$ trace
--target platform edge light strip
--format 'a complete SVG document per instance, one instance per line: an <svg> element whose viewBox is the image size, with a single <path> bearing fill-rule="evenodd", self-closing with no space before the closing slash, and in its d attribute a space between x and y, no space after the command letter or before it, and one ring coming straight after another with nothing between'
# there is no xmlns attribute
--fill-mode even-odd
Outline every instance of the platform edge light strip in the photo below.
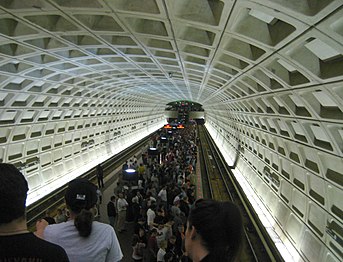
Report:
<svg viewBox="0 0 343 262"><path fill-rule="evenodd" d="M282 233L278 233L275 231L282 232L284 231L280 227L267 209L264 204L259 198L245 178L237 169L231 169L231 170L242 189L246 197L249 201L253 207L261 222L265 228L271 239L274 243L277 249L285 261L304 262L299 253L294 247L292 243L288 239L286 235ZM228 155L224 147L221 145L214 139L214 141L219 149L228 165L232 166L234 162ZM215 132L210 126L205 124L212 138L215 138Z"/></svg>
<svg viewBox="0 0 343 262"><path fill-rule="evenodd" d="M47 195L53 191L61 187L66 184L73 179L78 177L97 165L102 163L125 149L130 146L159 129L161 125L156 125L156 129L149 130L146 134L141 133L141 135L132 137L129 138L130 142L128 143L116 145L115 150L110 154L105 155L101 157L98 157L94 160L70 172L65 174L61 177L59 177L55 180L52 181L37 189L29 190L28 196L26 202L26 207L34 203ZM25 176L25 171L24 174Z"/></svg>

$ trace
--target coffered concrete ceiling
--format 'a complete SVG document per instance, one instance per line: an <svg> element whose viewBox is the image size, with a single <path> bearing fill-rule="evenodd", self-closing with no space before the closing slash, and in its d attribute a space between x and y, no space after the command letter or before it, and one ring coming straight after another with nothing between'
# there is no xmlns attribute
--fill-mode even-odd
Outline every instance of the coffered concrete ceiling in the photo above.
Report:
<svg viewBox="0 0 343 262"><path fill-rule="evenodd" d="M341 1L326 0L322 1L243 1L175 0L171 1L153 0L115 0L111 1L75 0L71 1L55 0L46 1L40 0L1 0L0 5L1 9L0 26L1 39L0 54L1 90L23 93L14 99L7 96L2 99L8 105L15 103L34 103L39 97L51 94L59 105L65 99L72 106L77 97L82 100L105 101L121 97L159 105L175 100L185 99L198 102L208 107L221 103L255 100L257 96L312 87L342 79L342 16ZM326 96L320 100L330 100L329 104L338 105ZM49 101L41 101L47 106Z"/></svg>
<svg viewBox="0 0 343 262"><path fill-rule="evenodd" d="M240 150L240 161L237 167L265 203L291 238L293 244L309 261L324 256L323 249L335 255L325 255L327 260L334 261L342 254L342 247L328 236L326 230L335 223L342 230L342 207L343 132L343 0L90 0L0 0L0 161L14 163L24 171L31 188L29 202L33 202L60 185L160 127L165 121L164 110L167 103L177 100L189 100L203 104L208 128L224 152L233 162ZM300 244L304 236L318 243L318 247ZM273 189L270 181L278 181L278 189ZM311 237L304 232L312 232Z"/></svg>

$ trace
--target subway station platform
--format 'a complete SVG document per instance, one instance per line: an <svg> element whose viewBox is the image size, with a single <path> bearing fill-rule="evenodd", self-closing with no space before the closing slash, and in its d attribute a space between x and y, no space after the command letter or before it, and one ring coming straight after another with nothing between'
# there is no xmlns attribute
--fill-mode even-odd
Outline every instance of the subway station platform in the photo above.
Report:
<svg viewBox="0 0 343 262"><path fill-rule="evenodd" d="M132 249L131 245L133 233L133 229L134 223L130 222L131 223L126 223L126 227L127 231L124 231L120 233L115 229L116 234L118 238L122 251L124 256L122 260L124 262L132 261L131 254L132 256ZM112 196L117 185L118 178L112 179L108 180L110 181L105 182L105 188L102 192L103 196L102 199L102 203L100 206L100 217L99 221L108 224L109 222L107 215L107 211L106 208L107 204L110 200L111 195ZM116 176L120 174L120 170L116 174Z"/></svg>
<svg viewBox="0 0 343 262"><path fill-rule="evenodd" d="M116 170L113 170L109 176L105 178L105 188L102 189L102 203L99 208L100 214L99 221L105 223L109 224L109 220L108 220L106 207L117 186L117 182L121 180L121 168L117 168ZM132 261L131 254L132 256L132 248L131 246L134 228L134 222L126 222L126 231L120 232L119 233L115 226L115 231L117 236L124 256L121 262L127 262ZM196 194L197 198L202 198L203 195L202 190L202 186L200 168L199 153L196 166ZM139 159L137 163L142 163L141 159Z"/></svg>

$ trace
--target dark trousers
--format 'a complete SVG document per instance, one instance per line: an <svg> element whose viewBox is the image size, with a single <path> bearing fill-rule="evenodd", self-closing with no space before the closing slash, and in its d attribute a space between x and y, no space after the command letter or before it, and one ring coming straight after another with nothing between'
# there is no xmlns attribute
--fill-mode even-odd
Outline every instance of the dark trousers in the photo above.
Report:
<svg viewBox="0 0 343 262"><path fill-rule="evenodd" d="M103 177L97 177L98 183L99 188L104 188L104 186Z"/></svg>

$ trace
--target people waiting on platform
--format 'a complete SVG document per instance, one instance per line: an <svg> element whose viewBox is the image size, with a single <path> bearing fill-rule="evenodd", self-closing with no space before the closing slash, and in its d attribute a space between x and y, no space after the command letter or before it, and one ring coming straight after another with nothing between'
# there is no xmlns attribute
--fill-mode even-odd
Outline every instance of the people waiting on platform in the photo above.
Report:
<svg viewBox="0 0 343 262"><path fill-rule="evenodd" d="M119 198L117 201L117 205L118 217L117 226L118 232L121 232L126 230L125 225L127 209L128 205L129 205L125 198L123 193L119 193Z"/></svg>
<svg viewBox="0 0 343 262"><path fill-rule="evenodd" d="M96 189L97 199L97 207L99 210L99 207L102 203L102 193L100 189L98 188Z"/></svg>
<svg viewBox="0 0 343 262"><path fill-rule="evenodd" d="M162 207L167 208L167 186L165 185L164 184L158 194L158 206L164 206Z"/></svg>
<svg viewBox="0 0 343 262"><path fill-rule="evenodd" d="M39 238L32 233L28 231L26 217L26 209L25 205L28 191L28 184L25 178L15 166L11 164L0 163L0 261L30 261L53 262L64 262L69 261L68 257L64 249L60 246L48 242ZM44 219L43 223L48 224Z"/></svg>
<svg viewBox="0 0 343 262"><path fill-rule="evenodd" d="M162 241L167 241L172 234L172 229L171 231L172 223L165 223L167 224L160 223L162 224L158 224L157 229L157 236L156 236L158 248L159 246L160 248Z"/></svg>
<svg viewBox="0 0 343 262"><path fill-rule="evenodd" d="M122 173L129 168L128 162L126 160L125 162L122 166Z"/></svg>
<svg viewBox="0 0 343 262"><path fill-rule="evenodd" d="M50 226L50 224L54 224L56 223L55 218L51 215L51 211L50 210L46 210L45 214L46 215L42 218L47 221Z"/></svg>
<svg viewBox="0 0 343 262"><path fill-rule="evenodd" d="M182 255L181 247L178 247L176 243L176 239L177 240L175 235L171 235L167 243L166 253L169 254L171 254L171 260L169 261L179 261L179 259ZM166 261L166 256L165 259Z"/></svg>
<svg viewBox="0 0 343 262"><path fill-rule="evenodd" d="M37 235L53 243L61 245L66 251L70 261L96 262L107 261L120 261L123 256L116 234L112 226L95 221L97 197L95 185L86 179L78 178L70 182L66 191L65 198L66 205L70 212L70 219L66 222L53 225L47 225L39 220L36 225L37 229Z"/></svg>
<svg viewBox="0 0 343 262"><path fill-rule="evenodd" d="M167 242L168 241L164 240L160 242L159 251L158 249L157 258L157 262L162 262L166 261L164 259L165 253L166 255Z"/></svg>
<svg viewBox="0 0 343 262"><path fill-rule="evenodd" d="M99 188L104 188L104 179L103 181L104 176L103 169L101 165L99 164L96 169L96 173L97 177L98 185Z"/></svg>
<svg viewBox="0 0 343 262"><path fill-rule="evenodd" d="M144 253L144 249L146 246L146 244L140 241L140 239L138 235L134 235L133 237L132 248L133 249L132 256L133 261L137 262L141 262L143 261Z"/></svg>
<svg viewBox="0 0 343 262"><path fill-rule="evenodd" d="M159 150L163 150L164 154L159 160L148 157L145 163L140 162L137 169L145 170L145 176L138 176L142 183L137 183L137 187L133 192L130 186L128 190L122 190L117 192L125 192L129 203L128 210L132 211L135 223L134 230L135 234L139 233L146 234L149 240L147 244L147 255L143 257L144 261L156 261L158 249L160 245L161 241L174 242L178 253L177 255L166 252L166 257L171 261L177 261L181 259L182 253L181 251L184 240L184 230L186 222L186 217L195 199L195 188L194 184L196 180L195 172L196 154L196 145L191 141L195 136L195 129L191 130L184 130L183 135L176 133L171 137L171 142L165 147ZM156 249L149 248L156 242ZM139 199L136 195L136 192L142 195ZM138 212L138 208L140 209L138 219L136 219ZM129 161L131 165L136 161ZM119 184L123 189L125 185ZM157 148L159 143L155 143Z"/></svg>
<svg viewBox="0 0 343 262"><path fill-rule="evenodd" d="M151 229L155 226L157 225L154 221L156 216L155 209L156 211L156 206L155 204L151 204L146 213L147 221L148 228Z"/></svg>
<svg viewBox="0 0 343 262"><path fill-rule="evenodd" d="M237 261L241 248L243 228L241 215L238 207L231 202L220 202L213 200L205 200L201 199L196 202L189 215L187 223L187 228L185 234L185 248L187 255L191 258L193 262L216 262L220 261L222 262Z"/></svg>
<svg viewBox="0 0 343 262"><path fill-rule="evenodd" d="M136 224L141 215L141 210L140 199L139 195L138 197L136 192L136 195L132 198L131 203L131 207L133 219L133 220ZM137 192L139 192L138 190Z"/></svg>
<svg viewBox="0 0 343 262"><path fill-rule="evenodd" d="M196 180L195 171L195 165L196 151L191 141L194 136L194 129L191 133L185 129L185 133L182 136L176 133L173 136L171 146L164 148L165 153L165 157L158 160L148 157L145 165L142 159L125 162L133 165L137 164L137 172L140 173L138 177L138 181L127 182L122 179L118 180L113 192L116 197L122 195L127 204L125 204L126 210L118 212L120 208L118 204L121 198L114 202L117 213L115 220L122 214L122 219L115 223L115 228L121 232L126 232L120 234L126 239L127 232L131 231L130 228L130 222L134 222L134 234L138 235L139 239L138 241L147 244L143 249L143 261L156 261L159 248L160 242L165 240L168 244L167 248L172 245L169 243L175 242L175 249L179 251L176 256L167 250L164 258L174 262L179 262L183 254L181 250L184 242L185 234L185 228L187 219L186 214L188 214L195 199L195 184ZM113 228L113 219L108 215L108 221ZM130 254L126 254L128 257L134 259L132 251ZM150 248L154 242L156 242L156 248ZM107 220L107 217L98 217L98 219ZM122 168L126 170L128 166L125 163ZM113 207L110 200L107 205L111 205ZM141 258L135 257L138 261ZM106 208L108 212L108 206L103 207Z"/></svg>
<svg viewBox="0 0 343 262"><path fill-rule="evenodd" d="M116 208L115 203L116 205L116 198L115 196L111 196L110 200L107 205L107 213L110 225L114 228L115 224L115 219L117 215Z"/></svg>
<svg viewBox="0 0 343 262"><path fill-rule="evenodd" d="M157 255L158 249L156 235L157 237L157 230L154 228L153 228L150 233L150 237L148 239L148 244L147 261L155 262L157 258Z"/></svg>
<svg viewBox="0 0 343 262"><path fill-rule="evenodd" d="M66 222L68 218L65 212L66 211L60 208L58 208L56 212L58 213L56 214L55 219L56 223L59 223Z"/></svg>

